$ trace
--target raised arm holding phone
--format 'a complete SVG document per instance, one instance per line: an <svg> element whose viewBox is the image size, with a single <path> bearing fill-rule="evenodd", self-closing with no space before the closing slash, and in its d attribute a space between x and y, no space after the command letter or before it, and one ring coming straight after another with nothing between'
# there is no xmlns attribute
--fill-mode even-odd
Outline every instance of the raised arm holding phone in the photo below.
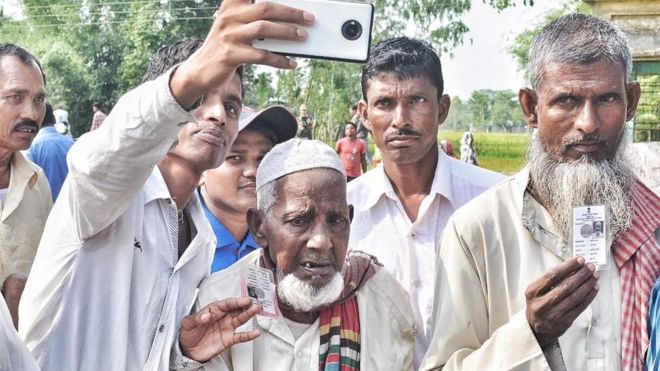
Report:
<svg viewBox="0 0 660 371"><path fill-rule="evenodd" d="M300 10L270 3L254 4L248 0L224 0L205 42L183 41L161 49L156 55L142 85L123 95L101 128L80 138L69 154L69 174L47 225L20 307L20 333L43 370L168 370L171 362L185 355L197 361L204 361L235 343L255 339L257 332L237 334L233 331L257 312L258 308L244 298L216 302L183 320L190 312L198 284L208 274L212 259L213 237L198 200L193 194L203 171L219 166L236 136L242 103L241 66L249 62L283 68L295 68L295 62L285 57L251 47L252 41L263 37L290 40L304 40L307 32L301 27L313 23L313 16Z"/></svg>

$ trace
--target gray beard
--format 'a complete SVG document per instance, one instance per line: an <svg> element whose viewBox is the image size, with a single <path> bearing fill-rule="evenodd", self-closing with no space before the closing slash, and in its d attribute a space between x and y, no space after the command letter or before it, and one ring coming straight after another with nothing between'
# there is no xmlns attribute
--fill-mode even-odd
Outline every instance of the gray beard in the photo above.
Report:
<svg viewBox="0 0 660 371"><path fill-rule="evenodd" d="M597 205L602 204L606 206L609 219L609 226L608 233L612 238L611 242L631 226L632 218L632 188L635 178L630 166L624 155L625 139L622 138L614 158L601 161L595 161L588 155L583 156L578 160L567 162L557 162L547 153L538 139L538 135L534 135L528 153L528 162L531 185L533 189L553 218L554 225L559 236L564 242L569 242L572 226L572 208L576 206Z"/></svg>
<svg viewBox="0 0 660 371"><path fill-rule="evenodd" d="M322 287L317 288L300 279L292 274L283 275L279 268L277 271L278 279L277 290L278 298L286 303L297 311L304 312L309 312L333 303L340 297L344 287L344 281L342 275L337 272L329 283Z"/></svg>

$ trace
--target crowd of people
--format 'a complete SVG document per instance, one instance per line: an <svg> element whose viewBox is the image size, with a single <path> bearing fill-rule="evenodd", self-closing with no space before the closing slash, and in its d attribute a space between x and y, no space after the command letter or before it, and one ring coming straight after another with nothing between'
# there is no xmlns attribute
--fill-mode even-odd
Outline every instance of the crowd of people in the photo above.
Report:
<svg viewBox="0 0 660 371"><path fill-rule="evenodd" d="M224 0L205 40L185 39L157 50L140 85L122 96L107 116L97 106L93 128L74 142L53 128L58 122L47 100L46 78L37 58L19 45L0 44L0 276L4 301L0 303L0 370L510 370L660 370L660 199L634 176L625 156L624 124L633 117L641 94L639 84L629 80L632 59L620 29L597 17L578 14L565 15L544 28L531 43L529 65L530 87L522 88L518 97L525 120L535 130L525 167L511 178L455 159L436 137L451 108L438 55L424 40L398 36L376 43L362 69L362 97L335 148L312 138L315 123L303 106L298 119L282 105L253 110L243 106L243 64L296 68L295 60L251 47L259 37L303 41L315 17L308 12L276 4ZM604 262L576 254L576 208L604 210L585 214L606 250ZM369 136L370 132L383 164L367 171Z"/></svg>

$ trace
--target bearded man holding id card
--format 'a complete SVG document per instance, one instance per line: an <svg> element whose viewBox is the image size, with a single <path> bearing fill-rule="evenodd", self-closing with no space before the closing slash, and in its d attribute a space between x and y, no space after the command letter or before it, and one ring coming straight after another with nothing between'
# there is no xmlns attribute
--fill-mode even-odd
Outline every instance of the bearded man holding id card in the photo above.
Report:
<svg viewBox="0 0 660 371"><path fill-rule="evenodd" d="M632 66L630 52L622 32L610 23L592 16L572 14L560 18L544 28L531 45L529 62L530 88L521 89L518 97L527 123L537 130L530 147L528 164L521 172L487 191L454 213L445 230L438 260L434 308L433 340L422 365L422 370L442 369L593 370L644 370L644 354L648 346L647 319L648 297L654 282L660 274L660 245L653 232L660 227L660 199L634 176L624 156L624 123L633 118L640 96L639 84L628 80Z"/></svg>

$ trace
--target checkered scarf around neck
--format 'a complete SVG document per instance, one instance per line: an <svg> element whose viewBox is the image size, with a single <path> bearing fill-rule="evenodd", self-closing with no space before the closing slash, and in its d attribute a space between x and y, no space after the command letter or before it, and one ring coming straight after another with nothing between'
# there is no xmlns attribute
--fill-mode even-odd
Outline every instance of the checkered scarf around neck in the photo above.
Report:
<svg viewBox="0 0 660 371"><path fill-rule="evenodd" d="M631 226L619 236L614 246L613 255L621 277L621 293L622 307L621 330L622 359L621 369L628 371L644 371L644 355L649 343L647 328L648 301L651 290L655 282L660 275L660 245L656 239L654 233L660 226L660 198L640 182L636 181L633 187L632 203L633 207L633 217Z"/></svg>
<svg viewBox="0 0 660 371"><path fill-rule="evenodd" d="M335 303L321 310L319 321L320 344L319 353L319 371L351 371L360 369L360 325L357 301L357 293L382 266L375 257L359 251L351 251L347 257L343 272L344 288L340 297ZM267 250L263 250L259 262L260 266L274 271L274 265L267 257ZM281 307L286 307L286 303L277 303Z"/></svg>

